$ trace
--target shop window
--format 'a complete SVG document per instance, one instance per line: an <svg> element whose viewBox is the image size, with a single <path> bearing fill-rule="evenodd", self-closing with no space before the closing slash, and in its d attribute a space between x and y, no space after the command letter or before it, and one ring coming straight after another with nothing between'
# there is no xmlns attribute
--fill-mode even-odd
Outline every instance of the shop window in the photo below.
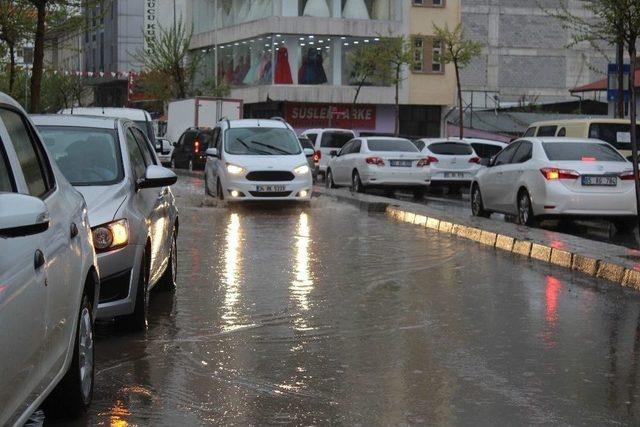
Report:
<svg viewBox="0 0 640 427"><path fill-rule="evenodd" d="M236 42L224 45L218 46L218 60L217 67L218 81L225 81L230 87L253 86L258 85L271 84L273 77L272 39L270 35Z"/></svg>
<svg viewBox="0 0 640 427"><path fill-rule="evenodd" d="M357 80L354 70L353 58L357 53L359 49L367 48L367 46L376 44L380 39L376 37L368 38L362 38L346 37L342 36L339 41L342 46L342 78L341 80L343 85L355 85L359 83ZM385 76L375 75L370 77L364 84L366 86L388 86L388 83L383 81L384 77Z"/></svg>
<svg viewBox="0 0 640 427"><path fill-rule="evenodd" d="M340 17L346 19L379 20L394 20L396 7L398 0L298 0L298 16L308 16L325 18L332 17ZM340 10L335 10L337 6Z"/></svg>

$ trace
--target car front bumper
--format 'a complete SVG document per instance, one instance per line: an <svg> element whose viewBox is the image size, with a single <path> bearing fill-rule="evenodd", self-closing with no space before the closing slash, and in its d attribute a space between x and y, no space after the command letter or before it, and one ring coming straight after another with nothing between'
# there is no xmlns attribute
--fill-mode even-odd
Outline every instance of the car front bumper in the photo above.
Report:
<svg viewBox="0 0 640 427"><path fill-rule="evenodd" d="M249 181L243 178L236 178L228 180L225 190L225 198L230 201L236 202L257 201L300 201L302 202L310 200L313 186L311 173L297 177L293 181L273 182ZM271 191L258 191L259 186L263 187L268 186L273 187L275 186L284 188ZM233 194L234 190L239 193L235 198Z"/></svg>
<svg viewBox="0 0 640 427"><path fill-rule="evenodd" d="M115 317L133 313L135 305L139 273L139 268L144 247L135 245L129 245L123 248L112 251L97 254L98 263L101 277L100 301L98 307L98 318L102 319Z"/></svg>

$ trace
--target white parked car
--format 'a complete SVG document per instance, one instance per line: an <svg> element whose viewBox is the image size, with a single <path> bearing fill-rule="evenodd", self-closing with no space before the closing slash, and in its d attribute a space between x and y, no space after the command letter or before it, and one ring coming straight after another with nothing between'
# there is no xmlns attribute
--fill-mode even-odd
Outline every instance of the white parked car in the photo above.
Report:
<svg viewBox="0 0 640 427"><path fill-rule="evenodd" d="M476 155L482 159L489 159L493 157L499 153L503 149L509 144L499 141L483 139L475 138L464 138L464 141L470 143Z"/></svg>
<svg viewBox="0 0 640 427"><path fill-rule="evenodd" d="M323 128L325 129L310 129L303 132L300 136L309 138L314 145L315 152L313 156L317 171L320 175L325 176L330 157L330 151L339 150L348 142L357 136L353 130L345 129Z"/></svg>
<svg viewBox="0 0 640 427"><path fill-rule="evenodd" d="M430 182L427 169L428 161L410 140L401 138L381 137L362 137L351 140L338 152L333 152L327 167L326 185L330 188L338 186L350 186L355 192L364 192L367 188L406 189L412 190L416 198L422 197Z"/></svg>
<svg viewBox="0 0 640 427"><path fill-rule="evenodd" d="M212 143L206 151L207 158L205 169L205 193L220 198L235 201L266 200L281 200L310 201L312 186L312 174L305 155L311 155L312 150L308 149L303 150L300 143L293 130L289 125L279 120L246 119L248 120L221 120L215 128Z"/></svg>
<svg viewBox="0 0 640 427"><path fill-rule="evenodd" d="M102 279L98 313L99 318L116 318L122 326L136 331L146 328L149 291L157 285L170 289L176 286L178 215L174 197L169 187L177 181L176 175L170 170L160 166L153 147L145 135L131 120L112 118L61 115L32 117L53 157L66 177L85 197Z"/></svg>
<svg viewBox="0 0 640 427"><path fill-rule="evenodd" d="M171 166L171 160L174 147L172 143L168 139L162 138L157 138L155 144L155 148L158 159L163 166Z"/></svg>
<svg viewBox="0 0 640 427"><path fill-rule="evenodd" d="M49 156L32 124L17 103L0 92L0 425L23 425L34 411L44 403L47 414L79 415L92 401L94 370L93 320L95 316L100 285L85 203L82 196L67 181Z"/></svg>
<svg viewBox="0 0 640 427"><path fill-rule="evenodd" d="M480 159L473 149L470 143L463 140L455 139L422 139L425 144L421 151L426 160L429 167L429 174L432 187L445 187L454 192L458 192L464 188L468 188L474 176L481 167L479 163Z"/></svg>
<svg viewBox="0 0 640 427"><path fill-rule="evenodd" d="M620 232L634 228L636 221L636 210L632 164L609 144L598 140L555 138L526 138L514 142L498 154L490 164L479 172L472 183L471 197L473 215L485 217L494 212L516 215L520 224L535 225L538 219L558 217L610 219Z"/></svg>
<svg viewBox="0 0 640 427"><path fill-rule="evenodd" d="M99 107L75 107L61 110L58 114L108 117L121 118L133 121L145 134L150 141L154 144L156 138L153 124L153 120L150 114L146 110L129 108Z"/></svg>

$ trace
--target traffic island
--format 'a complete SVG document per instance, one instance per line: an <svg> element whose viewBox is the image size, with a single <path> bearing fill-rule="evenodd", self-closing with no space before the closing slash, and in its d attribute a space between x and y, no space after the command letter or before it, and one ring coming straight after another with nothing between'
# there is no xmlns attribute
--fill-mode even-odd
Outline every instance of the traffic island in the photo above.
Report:
<svg viewBox="0 0 640 427"><path fill-rule="evenodd" d="M448 212L442 208L366 194L354 193L346 189L329 189L317 187L313 190L316 195L328 196L354 205L369 212L383 212L393 219L429 229L436 232L449 234L500 250L538 261L566 268L615 283L625 287L640 290L640 251L619 246L541 229L537 229L501 221Z"/></svg>

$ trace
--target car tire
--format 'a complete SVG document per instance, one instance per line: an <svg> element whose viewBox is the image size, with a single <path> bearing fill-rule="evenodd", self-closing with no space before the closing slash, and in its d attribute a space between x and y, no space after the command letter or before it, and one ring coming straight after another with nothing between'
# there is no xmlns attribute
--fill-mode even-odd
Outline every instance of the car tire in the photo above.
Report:
<svg viewBox="0 0 640 427"><path fill-rule="evenodd" d="M416 200L422 200L424 197L425 193L425 189L423 188L414 188L412 192L413 194L413 198Z"/></svg>
<svg viewBox="0 0 640 427"><path fill-rule="evenodd" d="M224 194L223 189L221 184L220 179L217 180L216 189L216 196L220 201L224 200Z"/></svg>
<svg viewBox="0 0 640 427"><path fill-rule="evenodd" d="M331 170L329 169L328 169L325 176L325 184L326 188L330 189L337 188L333 180L333 175Z"/></svg>
<svg viewBox="0 0 640 427"><path fill-rule="evenodd" d="M616 219L612 221L617 233L628 233L634 231L634 230L638 224L638 220L635 218L619 218L621 219Z"/></svg>
<svg viewBox="0 0 640 427"><path fill-rule="evenodd" d="M359 174L357 170L354 170L352 174L352 180L351 191L358 193L365 193L366 189L361 180Z"/></svg>
<svg viewBox="0 0 640 427"><path fill-rule="evenodd" d="M93 322L93 308L88 295L83 293L75 335L73 356L68 370L60 382L44 402L43 407L47 418L76 417L84 413L92 401L94 380L94 345Z"/></svg>
<svg viewBox="0 0 640 427"><path fill-rule="evenodd" d="M177 263L178 259L177 250L177 230L174 228L171 238L171 244L169 260L167 267L157 286L159 291L164 291L171 292L175 291L177 284L177 270L178 272Z"/></svg>
<svg viewBox="0 0 640 427"><path fill-rule="evenodd" d="M134 332L144 331L147 327L149 298L149 282L147 266L147 259L148 255L145 252L142 258L140 266L140 271L138 275L138 280L134 310L134 312L128 315L122 316L118 319L118 323L122 329Z"/></svg>
<svg viewBox="0 0 640 427"><path fill-rule="evenodd" d="M532 227L537 225L537 221L534 215L532 207L531 199L528 192L526 190L522 190L518 193L517 204L517 220L519 224Z"/></svg>
<svg viewBox="0 0 640 427"><path fill-rule="evenodd" d="M488 218L490 217L490 212L485 209L483 201L481 192L478 184L474 184L471 193L471 208L473 216Z"/></svg>

